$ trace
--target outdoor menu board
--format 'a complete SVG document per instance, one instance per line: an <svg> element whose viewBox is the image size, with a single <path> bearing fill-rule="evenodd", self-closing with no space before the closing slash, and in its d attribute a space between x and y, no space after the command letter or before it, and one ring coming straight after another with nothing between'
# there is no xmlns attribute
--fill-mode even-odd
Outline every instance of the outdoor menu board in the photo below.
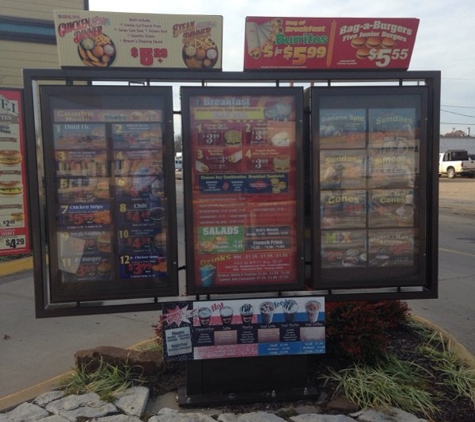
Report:
<svg viewBox="0 0 475 422"><path fill-rule="evenodd" d="M420 281L424 252L424 234L421 229L425 216L424 171L420 170L425 163L422 158L426 152L424 122L426 91L422 88L349 90L333 88L331 92L322 88L309 91L313 111L312 118L314 168L319 170L314 173L313 205L314 229L321 235L316 241L314 264L314 280L317 285L331 285L335 283L349 286L364 281L367 286L394 283L395 278L402 283Z"/></svg>
<svg viewBox="0 0 475 422"><path fill-rule="evenodd" d="M323 297L304 296L304 297L287 297L240 300L226 300L165 303L163 307L162 323L164 346L164 360L193 360L246 357L310 354L325 354L325 302Z"/></svg>
<svg viewBox="0 0 475 422"><path fill-rule="evenodd" d="M341 18L277 17L247 17L245 30L244 70L262 69L407 69L409 66L420 19L408 18Z"/></svg>
<svg viewBox="0 0 475 422"><path fill-rule="evenodd" d="M301 135L303 92L298 88L234 88L182 88L185 196L187 217L185 223L187 238L187 280L188 292L269 291L301 288L303 284L302 219L302 173Z"/></svg>
<svg viewBox="0 0 475 422"><path fill-rule="evenodd" d="M51 169L46 176L46 191L48 208L51 269L55 275L52 286L53 298L64 299L70 296L85 298L114 298L126 291L128 297L144 297L176 293L176 251L174 183L166 183L173 171L173 142L171 126L171 91L167 88L136 87L132 88L110 87L44 87L41 89L45 143L45 167Z"/></svg>
<svg viewBox="0 0 475 422"><path fill-rule="evenodd" d="M25 186L27 186L24 153L25 144L23 129L24 119L23 115L22 94L21 90L10 89L0 89L0 255L20 254L30 252L30 245L27 194Z"/></svg>
<svg viewBox="0 0 475 422"><path fill-rule="evenodd" d="M103 12L99 11L64 10L54 10L54 17L60 65L64 67L78 67L94 69L121 68L164 69L174 68L200 70L221 69L223 53L222 45L223 17L216 15L171 15Z"/></svg>

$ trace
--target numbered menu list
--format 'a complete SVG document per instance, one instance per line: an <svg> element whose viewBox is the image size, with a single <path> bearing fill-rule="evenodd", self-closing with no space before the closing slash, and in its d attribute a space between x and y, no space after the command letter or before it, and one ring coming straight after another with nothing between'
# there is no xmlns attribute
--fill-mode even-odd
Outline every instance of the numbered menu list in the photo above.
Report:
<svg viewBox="0 0 475 422"><path fill-rule="evenodd" d="M167 235L166 206L164 196L162 150L162 115L161 111L113 110L56 110L54 128L54 157L56 169L57 199L60 211L57 229L59 265L63 282L127 280L153 278L167 275L167 260L166 247Z"/></svg>
<svg viewBox="0 0 475 422"><path fill-rule="evenodd" d="M297 150L295 96L232 96L194 96L190 98L190 104L193 168L193 218L195 285L200 288L267 285L297 282L297 261L296 154Z"/></svg>

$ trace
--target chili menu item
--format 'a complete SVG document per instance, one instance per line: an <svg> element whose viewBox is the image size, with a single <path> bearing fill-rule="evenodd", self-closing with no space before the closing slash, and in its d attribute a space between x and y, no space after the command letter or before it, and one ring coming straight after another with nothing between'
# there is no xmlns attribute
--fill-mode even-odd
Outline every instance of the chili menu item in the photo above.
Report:
<svg viewBox="0 0 475 422"><path fill-rule="evenodd" d="M300 132L302 92L298 89L192 89L182 88L184 119L184 150L189 144L189 151L184 151L185 167L192 169L185 180L189 181L190 188L186 193L187 201L191 206L191 217L187 221L187 231L191 240L189 251L192 261L188 271L190 291L227 291L283 289L302 285L301 268L301 238L299 201L301 197L301 179Z"/></svg>
<svg viewBox="0 0 475 422"><path fill-rule="evenodd" d="M138 95L138 91L122 91L114 86L114 92L110 89L100 89L88 98L88 91L83 89L56 91L52 88L44 89L51 126L51 147L46 153L46 159L51 161L54 169L47 181L50 207L49 211L53 222L49 235L58 249L51 251L51 265L57 268L57 293L66 295L82 286L84 292L99 292L106 297L114 297L121 288L129 291L150 289L149 296L176 289L170 284L175 277L171 272L176 264L175 253L171 247L169 228L173 226L169 198L175 195L167 187L165 170L167 133L171 133L168 124L167 98L171 95L168 91L158 89L155 93L142 91L143 96ZM173 159L170 153L168 166L173 169ZM100 98L102 103L99 108L94 101Z"/></svg>

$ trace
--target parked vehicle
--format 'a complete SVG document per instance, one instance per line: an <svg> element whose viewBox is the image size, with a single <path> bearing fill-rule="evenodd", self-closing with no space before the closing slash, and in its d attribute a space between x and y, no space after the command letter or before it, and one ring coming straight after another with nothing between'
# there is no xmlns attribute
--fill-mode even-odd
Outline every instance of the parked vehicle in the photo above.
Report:
<svg viewBox="0 0 475 422"><path fill-rule="evenodd" d="M447 175L448 179L452 179L459 175L460 176L464 176L473 177L475 174L475 161L470 158L467 150L461 150L456 149L452 150L448 150L445 152L439 154L439 177L443 175Z"/></svg>

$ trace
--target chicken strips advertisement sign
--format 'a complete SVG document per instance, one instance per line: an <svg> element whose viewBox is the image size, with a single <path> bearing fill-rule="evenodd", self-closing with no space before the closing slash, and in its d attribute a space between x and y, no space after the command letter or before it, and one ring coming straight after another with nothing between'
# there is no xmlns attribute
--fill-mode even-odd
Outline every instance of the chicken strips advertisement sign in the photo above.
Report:
<svg viewBox="0 0 475 422"><path fill-rule="evenodd" d="M244 70L261 69L408 69L420 20L412 18L297 18L247 17L245 32L245 53Z"/></svg>
<svg viewBox="0 0 475 422"><path fill-rule="evenodd" d="M55 11L55 26L60 63L61 67L122 68L187 68L197 70L222 69L222 16L208 15L165 15L98 12L87 12L75 10Z"/></svg>

